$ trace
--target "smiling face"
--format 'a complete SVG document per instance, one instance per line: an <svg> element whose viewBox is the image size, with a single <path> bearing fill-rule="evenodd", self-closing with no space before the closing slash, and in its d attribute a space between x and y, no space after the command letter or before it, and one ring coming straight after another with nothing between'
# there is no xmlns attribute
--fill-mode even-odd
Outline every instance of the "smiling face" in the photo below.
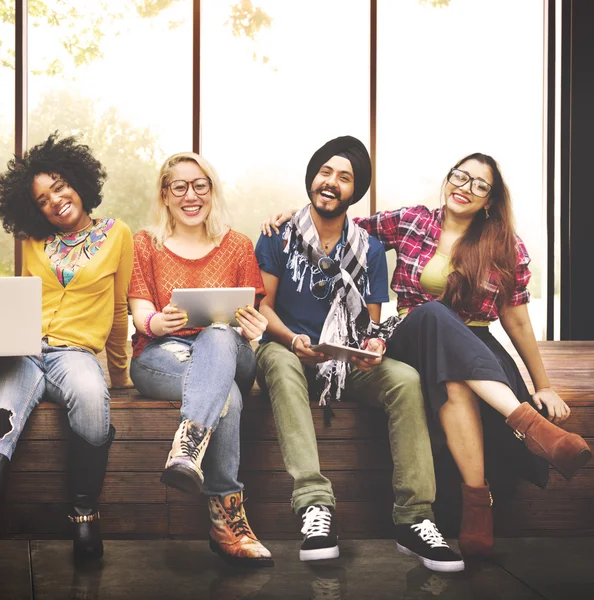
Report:
<svg viewBox="0 0 594 600"><path fill-rule="evenodd" d="M474 194L471 189L472 179L478 180L487 184L493 187L493 174L489 166L474 159L470 159L460 164L457 169L466 172L471 178L463 185L457 186L448 181L444 189L446 207L451 214L461 218L467 218L472 219L479 211L490 207L491 203L491 192L485 197L480 197Z"/></svg>
<svg viewBox="0 0 594 600"><path fill-rule="evenodd" d="M348 209L354 192L354 175L352 165L348 159L340 156L332 156L319 170L312 183L311 200L313 206L319 215L325 218L333 218L342 214Z"/></svg>
<svg viewBox="0 0 594 600"><path fill-rule="evenodd" d="M209 179L196 162L190 160L177 163L173 168L167 180L168 186L163 189L163 202L168 208L177 225L188 227L204 227L212 205L212 199L210 187L204 195L197 194L192 183L196 180ZM186 193L180 197L173 194L169 185L169 183L183 181L189 183Z"/></svg>
<svg viewBox="0 0 594 600"><path fill-rule="evenodd" d="M34 177L32 188L33 199L44 216L58 231L69 233L81 230L89 224L91 219L84 209L82 201L77 192L72 188L58 175L41 173Z"/></svg>

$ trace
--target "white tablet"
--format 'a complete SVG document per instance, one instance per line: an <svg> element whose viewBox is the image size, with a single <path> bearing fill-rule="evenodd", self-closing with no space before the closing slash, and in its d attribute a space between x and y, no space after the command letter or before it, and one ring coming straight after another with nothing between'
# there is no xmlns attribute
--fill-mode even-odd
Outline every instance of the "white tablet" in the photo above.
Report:
<svg viewBox="0 0 594 600"><path fill-rule="evenodd" d="M379 354L370 351L353 348L337 344L327 342L312 346L311 345L311 350L318 352L322 352L327 355L328 355L337 360L346 362L350 362L353 357L362 358L378 358Z"/></svg>
<svg viewBox="0 0 594 600"><path fill-rule="evenodd" d="M206 327L215 322L223 322L234 326L238 325L234 313L240 308L244 308L248 305L254 306L255 296L255 287L242 287L240 288L198 288L176 289L172 291L171 303L188 313L187 327Z"/></svg>

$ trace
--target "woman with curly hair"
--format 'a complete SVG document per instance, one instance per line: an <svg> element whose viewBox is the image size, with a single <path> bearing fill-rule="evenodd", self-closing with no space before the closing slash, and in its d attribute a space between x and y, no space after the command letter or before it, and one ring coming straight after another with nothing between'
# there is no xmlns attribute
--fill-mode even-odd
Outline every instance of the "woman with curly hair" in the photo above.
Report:
<svg viewBox="0 0 594 600"><path fill-rule="evenodd" d="M96 355L105 347L112 387L128 387L126 343L127 339L127 295L133 262L133 244L130 230L124 222L107 218L92 219L91 212L102 202L102 187L107 176L102 164L93 157L88 146L80 144L72 137L60 139L55 133L46 140L30 149L23 158L11 160L0 177L0 216L6 231L24 237L22 276L36 276L42 279L42 350L40 355L0 358L0 412L10 415L4 430L0 431L0 487L5 480L9 463L20 435L31 412L43 397L66 407L70 428L68 455L68 491L72 503L69 516L73 529L73 547L75 558L99 558L104 554L99 525L98 499L102 488L109 451L115 432L110 422L110 397L104 374Z"/></svg>

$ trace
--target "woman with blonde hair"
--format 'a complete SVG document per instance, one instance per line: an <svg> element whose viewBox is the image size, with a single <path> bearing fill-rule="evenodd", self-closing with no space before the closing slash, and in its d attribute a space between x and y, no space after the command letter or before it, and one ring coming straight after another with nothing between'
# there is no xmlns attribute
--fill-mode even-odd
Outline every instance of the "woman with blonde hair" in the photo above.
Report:
<svg viewBox="0 0 594 600"><path fill-rule="evenodd" d="M139 391L154 398L181 401L181 423L175 435L161 480L165 484L191 494L202 492L208 496L211 522L210 548L235 565L264 566L273 564L270 552L259 542L249 526L243 504L243 485L238 481L239 455L239 429L243 393L249 392L255 378L255 357L249 342L260 337L268 322L253 306L238 309L239 330L218 322L204 329L186 327L188 315L170 303L173 288L255 287L258 301L265 292L251 242L246 236L231 230L221 184L213 167L202 157L191 152L170 156L162 166L153 203L151 227L134 235L135 257L129 299L136 331L133 337L132 380Z"/></svg>

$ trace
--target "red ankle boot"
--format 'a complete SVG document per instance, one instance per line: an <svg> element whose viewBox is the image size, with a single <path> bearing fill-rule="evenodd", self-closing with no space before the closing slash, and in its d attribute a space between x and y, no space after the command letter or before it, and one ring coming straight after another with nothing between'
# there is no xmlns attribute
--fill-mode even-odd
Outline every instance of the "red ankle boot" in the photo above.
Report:
<svg viewBox="0 0 594 600"><path fill-rule="evenodd" d="M488 558L492 556L494 546L492 508L493 501L488 484L483 486L473 487L462 483L463 505L462 521L459 536L459 545L460 551L464 558Z"/></svg>
<svg viewBox="0 0 594 600"><path fill-rule="evenodd" d="M508 416L506 423L513 429L516 436L524 441L528 449L535 454L544 458L568 480L572 478L578 470L590 460L592 453L588 445L582 437L576 434L567 432L549 421L540 414L528 403L524 402Z"/></svg>

